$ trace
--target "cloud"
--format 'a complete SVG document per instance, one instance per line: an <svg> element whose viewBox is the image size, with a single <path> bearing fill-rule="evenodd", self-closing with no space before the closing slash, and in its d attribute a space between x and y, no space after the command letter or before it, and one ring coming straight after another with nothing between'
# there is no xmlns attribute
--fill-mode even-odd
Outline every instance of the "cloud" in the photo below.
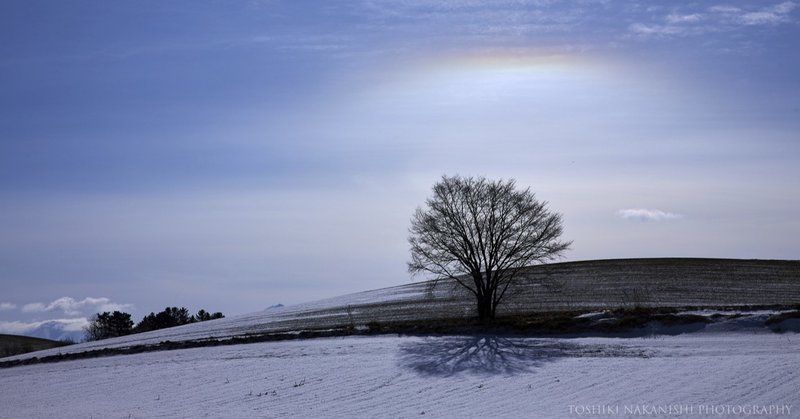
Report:
<svg viewBox="0 0 800 419"><path fill-rule="evenodd" d="M727 18L732 23L747 26L770 25L776 25L792 21L789 15L798 5L790 0L776 5L764 7L760 9L752 11L746 11L742 10L737 7L727 6L716 6L709 8L709 11L720 14Z"/></svg>
<svg viewBox="0 0 800 419"><path fill-rule="evenodd" d="M624 209L617 211L617 215L623 219L645 221L658 221L683 218L684 215L667 212L657 209L631 208L633 209Z"/></svg>
<svg viewBox="0 0 800 419"><path fill-rule="evenodd" d="M34 314L37 318L20 319L12 321L0 321L0 333L32 336L50 339L69 339L77 341L83 339L83 330L89 323L89 319L94 313L119 310L123 312L132 308L133 304L123 304L112 302L108 297L88 297L81 300L77 300L71 297L62 297L48 303L36 302L25 304L20 308L23 313ZM17 308L17 304L7 303L0 303L0 310L11 310Z"/></svg>
<svg viewBox="0 0 800 419"><path fill-rule="evenodd" d="M683 14L672 13L666 17L666 21L673 24L686 23L692 23L700 21L703 17L700 13L687 14L683 15Z"/></svg>
<svg viewBox="0 0 800 419"><path fill-rule="evenodd" d="M634 23L629 26L629 31L638 35L682 35L687 32L684 27L672 25L648 25L640 23Z"/></svg>
<svg viewBox="0 0 800 419"><path fill-rule="evenodd" d="M793 2L789 1L787 1L779 4L771 8L774 12L782 14L787 14L789 13L796 8L797 4Z"/></svg>
<svg viewBox="0 0 800 419"><path fill-rule="evenodd" d="M628 32L639 37L666 37L695 36L740 30L747 27L764 26L773 26L788 23L792 21L790 14L798 5L790 0L775 5L758 8L743 9L738 7L727 5L719 5L710 7L704 10L694 11L685 13L673 12L654 22L637 22L629 25Z"/></svg>
<svg viewBox="0 0 800 419"><path fill-rule="evenodd" d="M101 312L118 310L121 311L134 307L130 304L125 304L113 303L109 298L103 297L96 298L90 297L85 298L79 301L69 297L61 297L48 304L38 303L31 303L23 306L22 311L28 313L60 311L67 315L74 316L80 315L86 310Z"/></svg>
<svg viewBox="0 0 800 419"><path fill-rule="evenodd" d="M17 307L17 305L13 303L1 302L0 303L0 311L2 311L15 310Z"/></svg>
<svg viewBox="0 0 800 419"><path fill-rule="evenodd" d="M28 303L30 304L26 304L22 307L22 311L26 313L32 313L41 312L45 311L46 306L44 304L40 303Z"/></svg>
<svg viewBox="0 0 800 419"><path fill-rule="evenodd" d="M719 5L717 6L713 6L709 8L709 12L715 13L719 13L728 14L737 13L741 12L741 9L737 7L733 6L723 5Z"/></svg>

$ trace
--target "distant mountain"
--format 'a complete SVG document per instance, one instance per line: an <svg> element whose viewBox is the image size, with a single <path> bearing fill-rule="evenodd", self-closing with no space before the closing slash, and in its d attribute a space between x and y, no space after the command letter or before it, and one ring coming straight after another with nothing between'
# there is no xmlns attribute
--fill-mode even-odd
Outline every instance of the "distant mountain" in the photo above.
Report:
<svg viewBox="0 0 800 419"><path fill-rule="evenodd" d="M76 342L84 341L84 331L67 330L65 329L68 325L56 320L44 322L37 327L23 334L27 336L35 337L52 340L70 340Z"/></svg>
<svg viewBox="0 0 800 419"><path fill-rule="evenodd" d="M281 308L285 306L282 304L276 304L271 306L270 306L265 310L271 310Z"/></svg>

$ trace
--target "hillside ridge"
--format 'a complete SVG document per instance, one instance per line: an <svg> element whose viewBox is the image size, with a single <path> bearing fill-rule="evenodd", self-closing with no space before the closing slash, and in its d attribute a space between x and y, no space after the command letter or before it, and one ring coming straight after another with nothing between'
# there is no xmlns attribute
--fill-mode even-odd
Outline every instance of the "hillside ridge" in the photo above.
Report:
<svg viewBox="0 0 800 419"><path fill-rule="evenodd" d="M563 262L522 268L510 295L498 309L498 317L519 316L552 312L586 312L609 309L795 306L800 304L800 261L747 259L678 258L642 258ZM420 322L456 321L475 318L474 298L454 281L440 280L434 287L432 281L423 281L351 294L222 319L48 350L40 353L22 355L14 358L162 344L174 345L178 342L220 341L258 336L364 328L371 324L398 324Z"/></svg>
<svg viewBox="0 0 800 419"><path fill-rule="evenodd" d="M4 357L57 347L61 347L66 345L66 343L58 341L36 337L18 335L0 334L0 357Z"/></svg>

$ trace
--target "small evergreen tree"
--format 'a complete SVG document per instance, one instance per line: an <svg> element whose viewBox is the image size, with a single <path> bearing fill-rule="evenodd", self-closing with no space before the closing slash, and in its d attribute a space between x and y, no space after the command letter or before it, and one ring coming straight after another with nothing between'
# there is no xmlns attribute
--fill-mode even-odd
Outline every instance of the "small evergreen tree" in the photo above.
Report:
<svg viewBox="0 0 800 419"><path fill-rule="evenodd" d="M193 315L193 320L199 322L210 320L211 320L211 314L204 310L205 309L200 309L194 317Z"/></svg>
<svg viewBox="0 0 800 419"><path fill-rule="evenodd" d="M217 319L224 318L224 315L220 312L211 313L201 308L192 318L192 322L199 322Z"/></svg>

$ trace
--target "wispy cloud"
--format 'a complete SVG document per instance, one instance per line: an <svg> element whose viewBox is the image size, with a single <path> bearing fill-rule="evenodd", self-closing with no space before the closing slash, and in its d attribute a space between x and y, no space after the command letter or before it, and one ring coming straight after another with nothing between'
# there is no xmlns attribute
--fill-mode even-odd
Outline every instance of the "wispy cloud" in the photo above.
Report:
<svg viewBox="0 0 800 419"><path fill-rule="evenodd" d="M658 221L675 219L679 219L683 218L683 215L674 213L667 212L657 209L633 208L629 209L618 210L617 215L623 219L645 221Z"/></svg>
<svg viewBox="0 0 800 419"><path fill-rule="evenodd" d="M46 305L42 303L31 303L23 305L22 310L23 312L28 313L32 313L41 312L45 311L46 307Z"/></svg>
<svg viewBox="0 0 800 419"><path fill-rule="evenodd" d="M792 21L791 13L798 5L790 0L774 5L748 9L727 5L718 5L702 9L697 9L686 12L674 11L653 21L641 21L630 24L628 28L629 33L639 37L673 37L702 35L710 33L719 33L740 30L747 27L764 26L773 26L788 23Z"/></svg>
<svg viewBox="0 0 800 419"><path fill-rule="evenodd" d="M40 303L32 303L26 304L22 307L22 311L26 313L49 312L60 311L67 315L74 316L81 315L87 310L100 312L122 310L132 308L132 304L121 304L112 302L109 298L103 297L96 298L90 297L85 298L79 301L69 297L61 297L48 304Z"/></svg>
<svg viewBox="0 0 800 419"><path fill-rule="evenodd" d="M666 17L666 21L673 24L686 23L693 23L698 22L703 19L703 15L698 13L686 14L682 14L672 13Z"/></svg>
<svg viewBox="0 0 800 419"><path fill-rule="evenodd" d="M688 29L684 27L672 25L650 25L639 23L634 23L629 26L629 31L637 35L649 36L654 35L663 36L676 35L683 35L687 33Z"/></svg>
<svg viewBox="0 0 800 419"><path fill-rule="evenodd" d="M796 8L796 4L792 2L784 2L774 6L764 8L760 10L741 14L738 18L741 23L745 25L775 25L788 22L790 21L789 13Z"/></svg>
<svg viewBox="0 0 800 419"><path fill-rule="evenodd" d="M510 39L544 33L566 33L576 29L586 17L591 15L593 11L605 6L599 3L585 3L580 7L566 8L557 2L546 0L500 0L494 1L478 0L433 2L425 0L389 0L377 2L373 1L351 2L341 8L347 13L361 18L362 22L359 28L371 31L380 30L407 34L410 31L422 31L434 33L438 36L453 39L487 40Z"/></svg>
<svg viewBox="0 0 800 419"><path fill-rule="evenodd" d="M738 13L742 11L739 7L724 5L719 5L717 6L713 6L708 9L709 12L716 13L722 13L729 14Z"/></svg>
<svg viewBox="0 0 800 419"><path fill-rule="evenodd" d="M17 307L17 305L13 303L4 302L0 302L0 311L4 311L15 310Z"/></svg>
<svg viewBox="0 0 800 419"><path fill-rule="evenodd" d="M722 25L727 25L732 27L741 26L776 25L791 22L791 13L798 5L791 1L786 1L778 4L749 10L734 6L726 5L720 5L711 7L706 10L709 12L708 18Z"/></svg>

